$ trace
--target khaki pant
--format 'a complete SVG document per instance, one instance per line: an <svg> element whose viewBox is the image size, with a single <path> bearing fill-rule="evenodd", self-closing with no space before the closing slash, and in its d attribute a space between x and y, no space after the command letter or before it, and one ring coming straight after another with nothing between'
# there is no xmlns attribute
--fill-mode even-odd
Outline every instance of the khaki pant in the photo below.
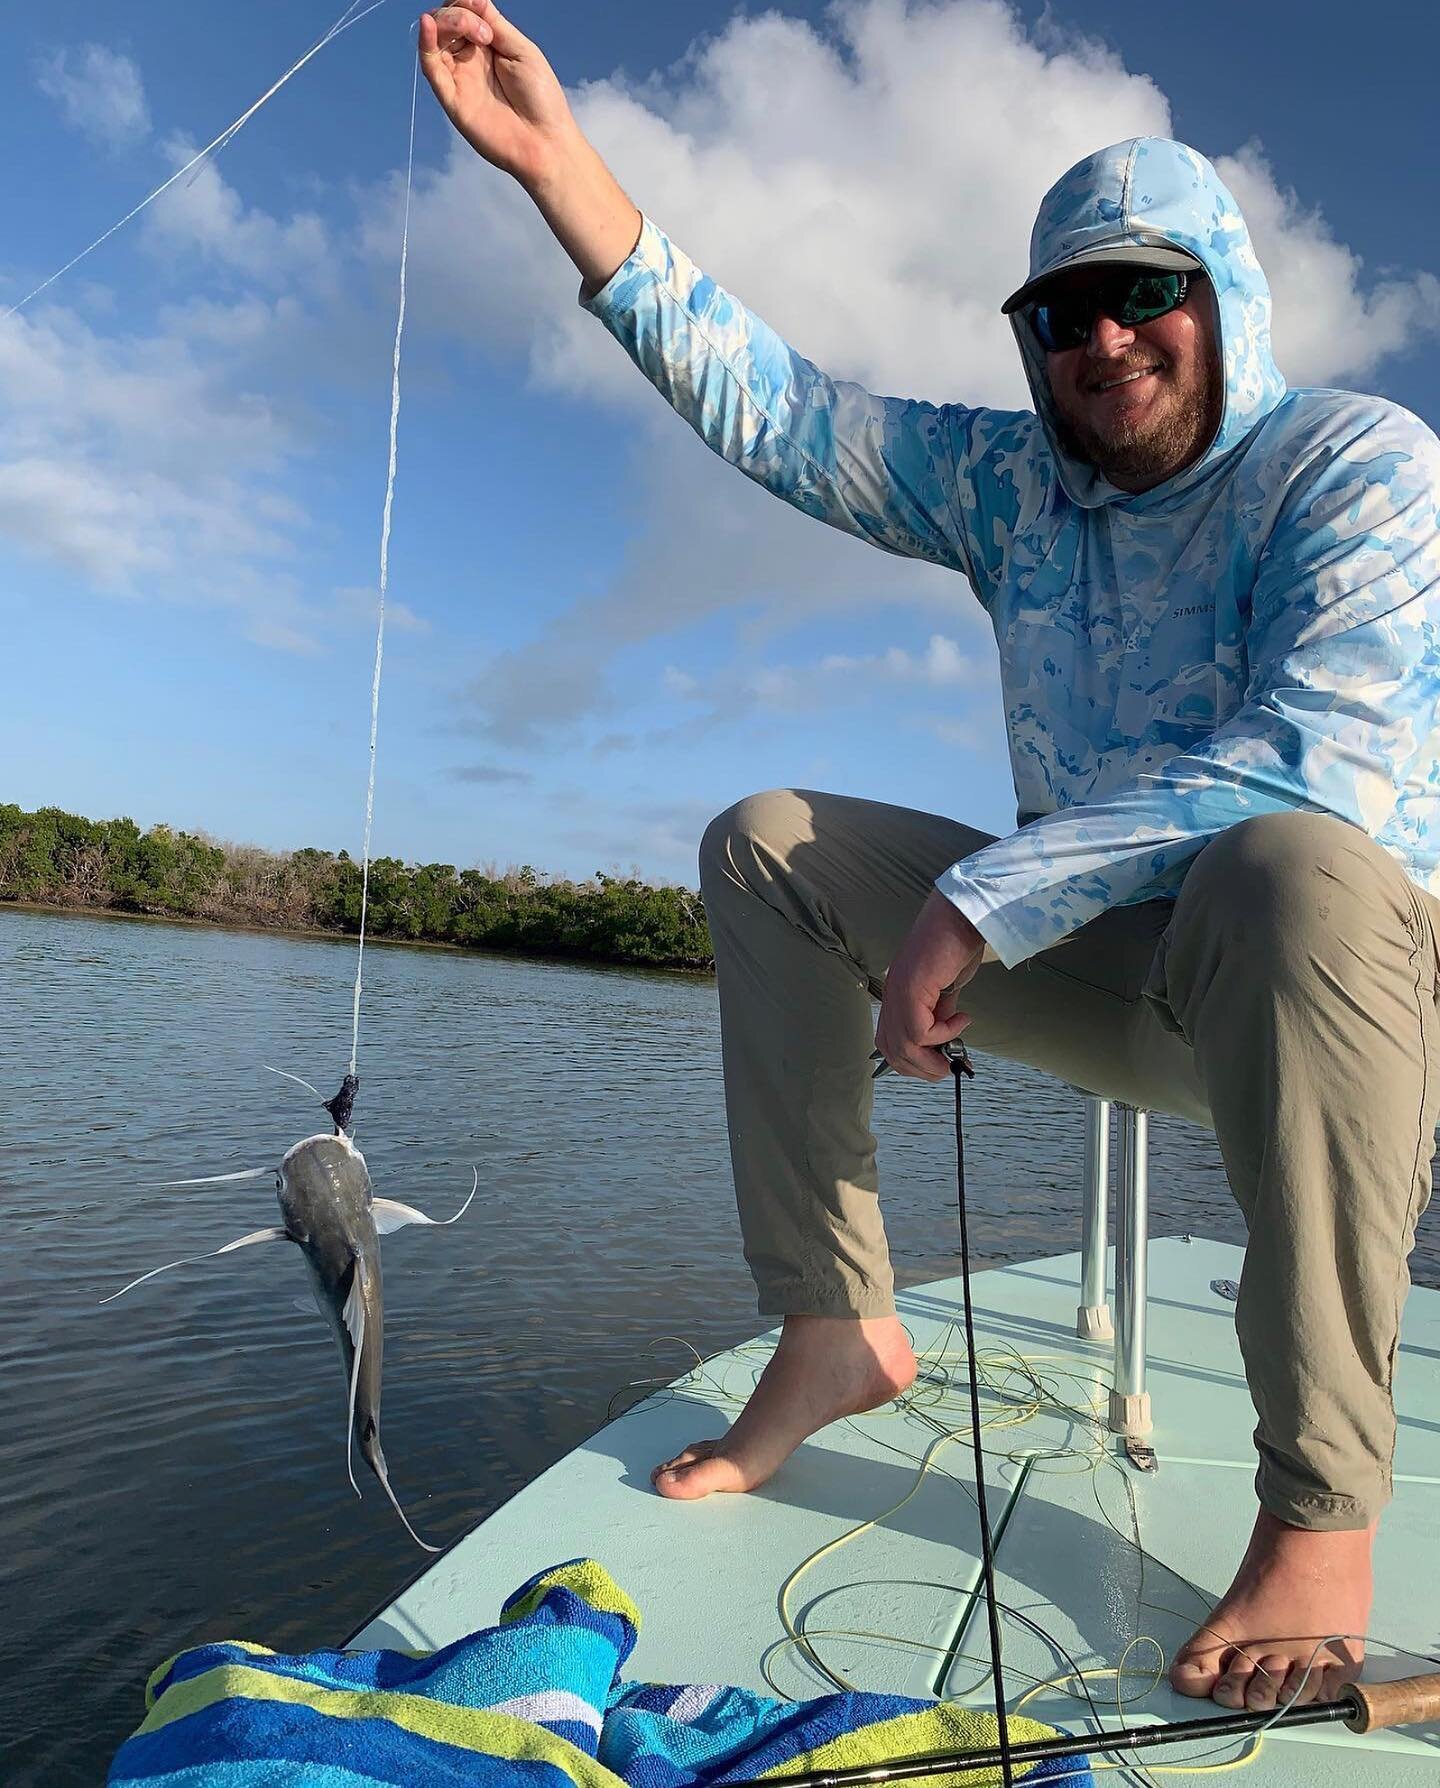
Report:
<svg viewBox="0 0 1440 1788"><path fill-rule="evenodd" d="M972 1044L1097 1093L1212 1127L1250 1235L1236 1321L1257 1416L1258 1494L1265 1509L1311 1530L1366 1527L1388 1499L1395 1437L1392 1380L1415 1225L1427 1201L1440 1087L1436 903L1361 831L1329 817L1289 812L1247 820L1222 833L1198 855L1178 899L1110 910L1058 946L1013 970L987 962L960 996ZM849 798L780 790L746 799L711 823L701 849L701 880L716 952L730 1139L745 1250L765 1314L883 1315L893 1310L893 1282L878 1201L869 1056L884 973L940 872L990 839L947 819Z"/></svg>

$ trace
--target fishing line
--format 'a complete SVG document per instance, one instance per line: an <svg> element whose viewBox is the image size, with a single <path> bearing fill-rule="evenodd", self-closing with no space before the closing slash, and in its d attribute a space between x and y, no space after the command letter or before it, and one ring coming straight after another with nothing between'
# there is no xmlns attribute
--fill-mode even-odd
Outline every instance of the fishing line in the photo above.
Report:
<svg viewBox="0 0 1440 1788"><path fill-rule="evenodd" d="M993 1546L985 1484L985 1459L983 1446L972 1303L964 1155L962 1080L975 1073L963 1044L956 1042L950 1064L955 1092L955 1130L957 1161L957 1199L964 1317L968 1370L975 1479L975 1491L981 1546L982 1576L985 1594L1003 1788L1012 1788L1013 1776L1002 1668L1002 1647L994 1585Z"/></svg>
<svg viewBox="0 0 1440 1788"><path fill-rule="evenodd" d="M909 1493L893 1506L847 1530L802 1560L784 1580L779 1598L785 1635L766 1647L759 1663L763 1679L778 1697L792 1701L797 1697L776 1678L775 1660L793 1648L828 1682L843 1692L866 1692L822 1655L824 1640L869 1641L982 1669L973 1684L948 1687L938 1700L961 1703L979 1690L989 1672L989 1660L908 1634L845 1626L816 1627L790 1609L796 1587L806 1572L840 1549L886 1522L917 1493L927 1475L943 1477L973 1499L971 1486L940 1463L941 1438L963 1439L966 1429L946 1427L942 1414L953 1405L958 1415L966 1400L959 1382L958 1322L950 1320L927 1347L916 1349L920 1364L915 1385L891 1404L844 1422L871 1444L898 1455L916 1469ZM1190 1624L1195 1617L1142 1594L1145 1569L1159 1565L1208 1609L1213 1599L1144 1546L1129 1470L1111 1449L1105 1411L1110 1380L1099 1364L1062 1354L1024 1354L1006 1342L975 1354L978 1376L988 1395L1005 1406L981 1422L987 1433L1021 1426L1047 1413L1079 1423L1094 1435L1089 1445L989 1452L991 1461L1023 1463L1033 1471L1053 1472L1069 1465L1092 1476L1097 1511L1120 1541L1135 1552L1143 1573L1136 1603ZM1114 1683L1114 1716L1121 1718L1160 1684L1164 1669L1131 1667L1128 1660L1139 1645L1152 1646L1163 1657L1159 1641L1137 1629L1115 1663L1082 1668L1059 1639L1021 1610L997 1601L1000 1612L1046 1645L1064 1666L1064 1674L1041 1679L1023 1666L1009 1666L1027 1686L1015 1704L1016 1713L1043 1691L1059 1692L1078 1703L1098 1730L1089 1734L1092 1771L1145 1783L1166 1775L1232 1773L1256 1762L1264 1740L1290 1709L1304 1684L1253 1729L1191 1754L1183 1762L1139 1764L1135 1759L1101 1758L1108 1729L1089 1682ZM641 1401L654 1408L685 1390L704 1390L719 1408L743 1408L749 1391L733 1386L724 1362L754 1360L749 1390L774 1349L762 1339L707 1356L679 1337L664 1337L687 1348L696 1358L692 1371ZM921 1423L936 1435L919 1455L873 1430L893 1421ZM1125 1532L1099 1493L1102 1467L1118 1475L1127 1496L1132 1532ZM1435 1665L1440 1659L1375 1635L1331 1635L1317 1643L1311 1657L1338 1638L1351 1637L1392 1654ZM1060 1389L1066 1380L1083 1387L1092 1399L1088 1406ZM1238 1740L1244 1746L1238 1756L1225 1755ZM1128 1681L1142 1686L1127 1693Z"/></svg>
<svg viewBox="0 0 1440 1788"><path fill-rule="evenodd" d="M314 57L337 38L383 5L386 0L374 0L362 11L356 12L362 0L353 0L335 22L267 91L205 147L82 250L0 315L1 322L15 315L112 237L185 176L211 156L222 151L251 118Z"/></svg>
<svg viewBox="0 0 1440 1788"><path fill-rule="evenodd" d="M401 399L400 370L407 295L408 247L413 185L414 152L419 63L417 57L413 71L405 202L399 277L399 298L393 350L388 469L380 540L379 606L371 696L371 719L362 867L362 893L359 938L353 996L352 1039L349 1074L353 1080L357 1072L358 1040L363 979L363 962L368 906L368 886L373 815L380 687L383 662L385 617L393 504L397 472L398 430Z"/></svg>
<svg viewBox="0 0 1440 1788"><path fill-rule="evenodd" d="M352 1007L352 1041L348 1081L356 1077L373 812L380 681L383 661L384 628L394 491L396 483L401 351L404 328L419 67L417 59L413 73L398 311L393 353L388 471L381 529L379 607L371 698L371 722L363 855L360 929ZM1 322L17 314L134 219L172 187L226 147L240 131L296 74L337 38L384 5L386 0L352 0L334 22L260 97L205 146L88 245L0 315ZM329 1105L339 1132L347 1125L355 1091L344 1088ZM308 1086L299 1076L286 1076Z"/></svg>

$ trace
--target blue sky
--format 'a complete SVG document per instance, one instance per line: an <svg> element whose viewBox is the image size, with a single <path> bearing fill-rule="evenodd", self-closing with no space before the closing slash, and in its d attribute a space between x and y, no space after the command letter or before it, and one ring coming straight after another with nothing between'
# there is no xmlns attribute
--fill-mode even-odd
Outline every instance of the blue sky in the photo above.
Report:
<svg viewBox="0 0 1440 1788"><path fill-rule="evenodd" d="M1001 831L1014 820L990 640L960 580L872 552L788 513L705 455L574 302L575 280L521 196L459 146L422 88L411 289L376 809L376 849L431 861L520 863L570 875L620 867L688 882L705 818L751 788L799 782L931 808ZM412 10L390 0L300 73L216 161L0 327L0 614L5 632L0 798L173 823L268 846L359 847ZM512 12L553 58L586 127L640 204L704 265L834 373L936 400L1023 402L1018 362L995 307L1020 276L1032 210L1045 186L1079 155L1135 130L1165 129L1216 157L1242 199L1277 295L1277 350L1291 380L1380 390L1440 426L1440 254L1435 239L1433 70L1440 58L1440 15L1407 4L1354 7L1254 5L858 3L741 9L533 0ZM341 0L259 0L204 20L177 0L138 0L57 44L34 8L0 25L0 309L32 288L250 103L334 18Z"/></svg>

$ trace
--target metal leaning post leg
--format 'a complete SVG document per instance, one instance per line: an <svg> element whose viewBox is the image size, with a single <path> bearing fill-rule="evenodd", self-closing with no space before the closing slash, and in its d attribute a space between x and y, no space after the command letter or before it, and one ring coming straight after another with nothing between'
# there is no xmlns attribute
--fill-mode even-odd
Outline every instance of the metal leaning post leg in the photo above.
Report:
<svg viewBox="0 0 1440 1788"><path fill-rule="evenodd" d="M1119 1129L1115 1352L1114 1384L1109 1403L1110 1430L1128 1436L1144 1435L1152 1429L1150 1399L1146 1390L1146 1325L1148 1218L1148 1113L1117 1102Z"/></svg>
<svg viewBox="0 0 1440 1788"><path fill-rule="evenodd" d="M1106 1293L1108 1242L1110 1145L1110 1102L1086 1094L1086 1130L1081 1301L1077 1310L1076 1333L1081 1339L1108 1340L1114 1335Z"/></svg>

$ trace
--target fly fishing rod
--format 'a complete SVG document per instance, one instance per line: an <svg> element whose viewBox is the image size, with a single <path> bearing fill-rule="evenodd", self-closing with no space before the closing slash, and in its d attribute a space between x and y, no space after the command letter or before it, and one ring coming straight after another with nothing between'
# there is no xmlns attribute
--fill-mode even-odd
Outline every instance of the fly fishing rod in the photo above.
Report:
<svg viewBox="0 0 1440 1788"><path fill-rule="evenodd" d="M1095 1754L1127 1753L1178 1744L1245 1737L1264 1732L1338 1723L1357 1733L1440 1720L1440 1674L1429 1674L1385 1683L1349 1685L1339 1700L1268 1713L1258 1712L1012 1743L1003 1752L999 1747L963 1752L932 1753L883 1763L813 1771L786 1776L783 1788L858 1788L862 1785L921 1779L927 1776L998 1769L1006 1756L1012 1765L1029 1765ZM773 1783L754 1780L731 1783L730 1788L773 1788Z"/></svg>
<svg viewBox="0 0 1440 1788"><path fill-rule="evenodd" d="M815 1770L785 1776L785 1788L850 1788L951 1774L997 1770L1008 1788L1016 1767L1099 1754L1122 1754L1175 1745L1246 1737L1272 1731L1339 1723L1356 1733L1440 1720L1440 1672L1385 1683L1349 1685L1337 1700L1268 1712L1253 1712L1035 1740L1010 1742L1004 1700L997 1607L993 1579L993 1544L986 1506L971 1293L962 1104L962 1081L975 1075L965 1044L958 1038L942 1046L954 1080L958 1208L965 1329L970 1362L970 1397L976 1471L976 1498L980 1529L982 1578L987 1608L999 1744L991 1748L929 1753L872 1764ZM731 1783L728 1788L769 1788L769 1783L754 1779ZM890 1069L877 1050L873 1058L877 1078Z"/></svg>
<svg viewBox="0 0 1440 1788"><path fill-rule="evenodd" d="M979 1528L982 1578L987 1615L990 1659L999 1744L995 1754L1003 1788L1012 1788L1014 1753L1009 1741L1002 1664L1002 1648L994 1581L994 1547L987 1502L971 1284L966 1192L962 1088L964 1079L974 1077L974 1067L963 1040L957 1037L940 1046L940 1052L949 1063L955 1091L954 1122L957 1177L957 1206L965 1339L967 1356L976 1504ZM872 1079L887 1073L891 1067L877 1049L872 1058L875 1063Z"/></svg>

